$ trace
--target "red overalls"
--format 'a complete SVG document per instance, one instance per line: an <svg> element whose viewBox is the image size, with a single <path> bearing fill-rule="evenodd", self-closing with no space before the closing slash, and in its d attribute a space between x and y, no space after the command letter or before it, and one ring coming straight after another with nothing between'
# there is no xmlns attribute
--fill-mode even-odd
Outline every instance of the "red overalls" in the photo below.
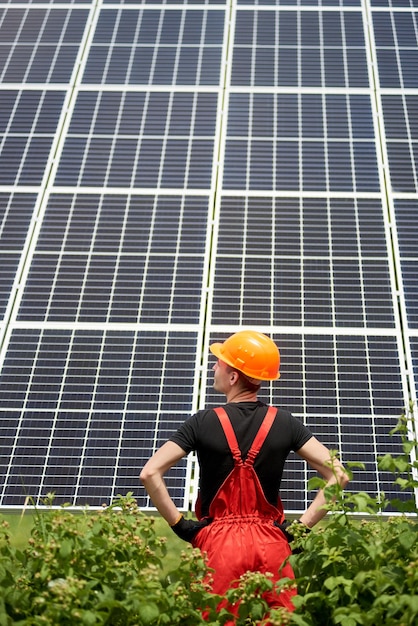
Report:
<svg viewBox="0 0 418 626"><path fill-rule="evenodd" d="M284 561L292 553L283 532L272 523L276 520L282 523L284 516L280 499L276 508L266 500L259 480L253 466L256 457L273 423L277 410L272 407L269 408L244 463L232 425L225 411L222 407L215 409L223 429L234 460L234 467L221 486L210 505L209 516L213 521L207 526L200 530L193 541L193 546L207 553L207 565L214 570L212 590L215 594L222 595L231 587L236 586L238 578L247 571L266 573L270 572L273 576L272 580L276 581L284 577L294 578L292 567L288 562L280 569ZM292 597L296 593L295 589L278 594L273 591L264 596L270 607L284 606L293 611Z"/></svg>

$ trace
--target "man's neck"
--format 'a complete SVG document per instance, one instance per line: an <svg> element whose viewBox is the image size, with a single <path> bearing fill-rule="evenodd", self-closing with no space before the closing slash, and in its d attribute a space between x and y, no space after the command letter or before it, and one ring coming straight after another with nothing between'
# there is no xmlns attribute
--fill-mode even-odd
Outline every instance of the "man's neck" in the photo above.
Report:
<svg viewBox="0 0 418 626"><path fill-rule="evenodd" d="M225 395L227 403L250 402L257 402L257 392L253 392L248 390L239 390L231 389L229 393Z"/></svg>

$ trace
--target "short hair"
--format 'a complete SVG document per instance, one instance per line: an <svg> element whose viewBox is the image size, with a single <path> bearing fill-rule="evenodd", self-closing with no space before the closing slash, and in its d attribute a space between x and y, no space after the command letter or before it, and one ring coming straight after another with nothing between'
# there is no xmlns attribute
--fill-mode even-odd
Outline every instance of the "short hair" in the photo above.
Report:
<svg viewBox="0 0 418 626"><path fill-rule="evenodd" d="M258 392L261 386L261 380L254 379L249 377L245 374L239 370L227 364L226 365L228 372L234 371L238 373L239 377L243 384L246 390L253 392Z"/></svg>
<svg viewBox="0 0 418 626"><path fill-rule="evenodd" d="M239 374L240 378L244 383L245 388L249 391L254 392L258 392L261 386L261 380L259 380L247 377L245 374L237 370Z"/></svg>

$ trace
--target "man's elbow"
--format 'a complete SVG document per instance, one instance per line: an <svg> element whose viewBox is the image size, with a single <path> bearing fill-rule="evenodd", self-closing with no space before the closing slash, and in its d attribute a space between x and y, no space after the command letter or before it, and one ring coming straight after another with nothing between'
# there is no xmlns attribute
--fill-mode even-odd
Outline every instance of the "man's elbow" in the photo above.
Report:
<svg viewBox="0 0 418 626"><path fill-rule="evenodd" d="M155 475L156 472L152 470L152 468L147 465L141 470L139 477L140 482L146 487L152 480Z"/></svg>

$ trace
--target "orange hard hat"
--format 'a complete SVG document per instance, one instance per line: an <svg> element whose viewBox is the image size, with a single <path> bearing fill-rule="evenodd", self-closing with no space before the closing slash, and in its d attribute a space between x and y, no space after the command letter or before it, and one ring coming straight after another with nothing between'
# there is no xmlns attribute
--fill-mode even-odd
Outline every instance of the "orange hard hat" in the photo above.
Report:
<svg viewBox="0 0 418 626"><path fill-rule="evenodd" d="M227 338L224 343L215 343L210 346L210 350L216 357L247 376L258 380L277 380L280 376L279 370L280 366L280 353L275 343L266 335L257 331L249 330L244 330L236 333Z"/></svg>

